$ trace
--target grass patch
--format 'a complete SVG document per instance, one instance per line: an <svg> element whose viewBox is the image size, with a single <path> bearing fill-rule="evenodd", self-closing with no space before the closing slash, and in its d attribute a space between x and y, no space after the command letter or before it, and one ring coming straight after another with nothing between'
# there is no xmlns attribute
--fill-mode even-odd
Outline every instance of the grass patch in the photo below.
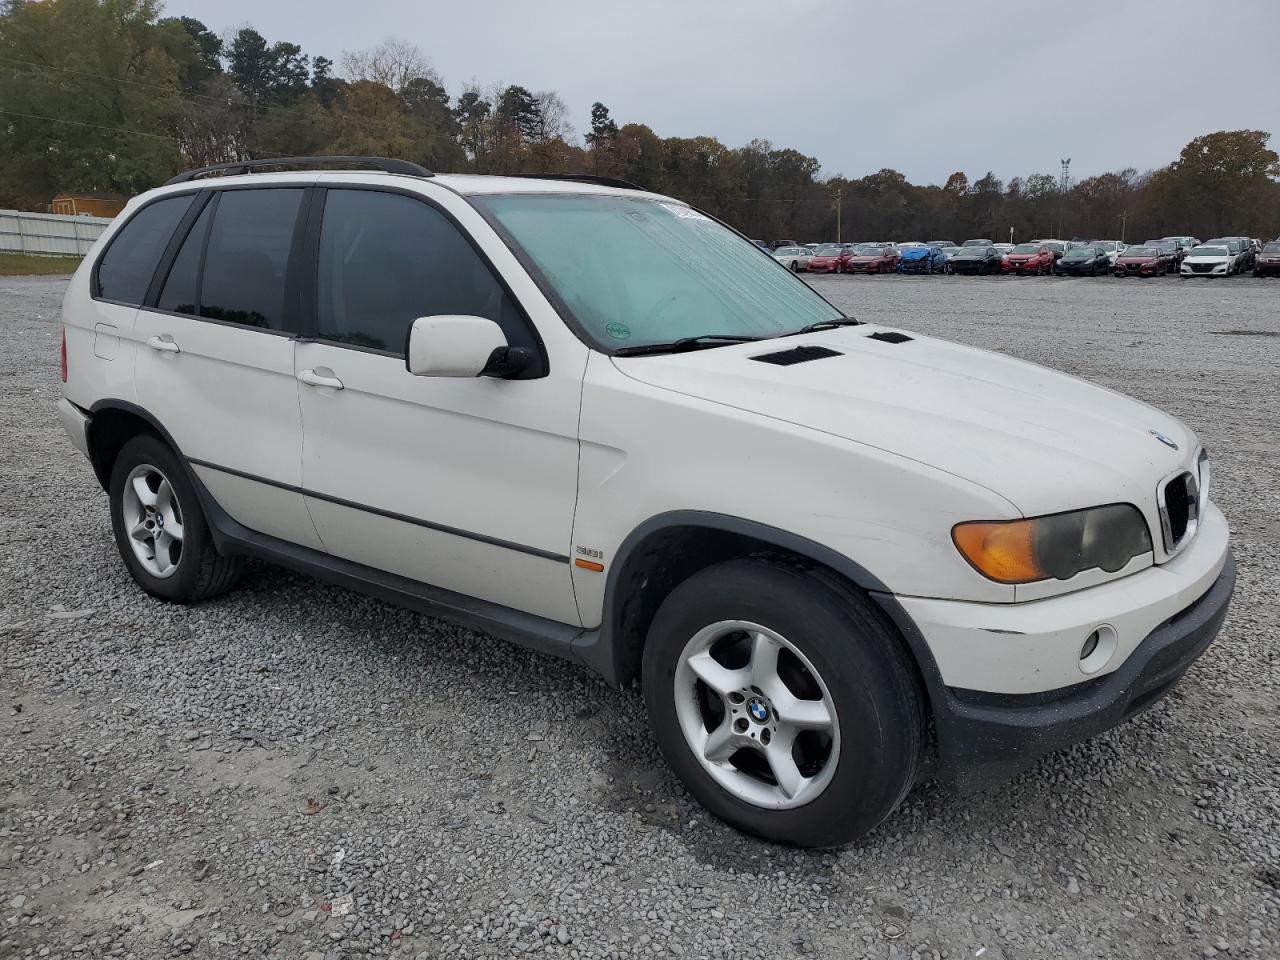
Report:
<svg viewBox="0 0 1280 960"><path fill-rule="evenodd" d="M0 252L0 276L49 275L71 275L81 262L82 257L66 256L37 256L7 252Z"/></svg>

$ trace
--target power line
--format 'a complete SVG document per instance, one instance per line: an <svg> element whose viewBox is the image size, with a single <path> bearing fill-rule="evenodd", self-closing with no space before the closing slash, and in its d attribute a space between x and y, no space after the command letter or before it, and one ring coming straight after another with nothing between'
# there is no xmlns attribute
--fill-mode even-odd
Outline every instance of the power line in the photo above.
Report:
<svg viewBox="0 0 1280 960"><path fill-rule="evenodd" d="M63 118L16 112L0 109L0 114L27 119L41 120L96 129L123 134L167 141L181 147L181 142L172 137L140 131L108 126Z"/></svg>
<svg viewBox="0 0 1280 960"><path fill-rule="evenodd" d="M182 141L174 137L142 131L91 123L63 118L11 111L0 109L0 115L72 125L132 136L136 136L160 140L171 143L181 149L184 145ZM273 157L281 157L286 155L280 153L259 148L251 144L243 144L244 148L256 154L263 154Z"/></svg>
<svg viewBox="0 0 1280 960"><path fill-rule="evenodd" d="M215 105L251 109L253 104L243 101L238 101L230 97L216 97L203 94L186 92L177 87L143 81L110 76L58 66L0 56L0 62L63 73L83 78L160 90L184 99L199 100ZM280 104L274 104L267 107L268 112L282 112L304 117L308 115L298 108ZM43 82L53 83L52 79Z"/></svg>

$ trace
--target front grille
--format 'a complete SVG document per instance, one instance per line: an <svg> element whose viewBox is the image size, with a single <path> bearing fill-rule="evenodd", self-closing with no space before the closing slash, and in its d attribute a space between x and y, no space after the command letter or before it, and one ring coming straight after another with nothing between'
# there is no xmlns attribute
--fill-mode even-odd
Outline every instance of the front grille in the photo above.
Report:
<svg viewBox="0 0 1280 960"><path fill-rule="evenodd" d="M1190 266L1192 272L1201 273L1208 273L1212 271L1214 265L1208 264L1191 264Z"/></svg>
<svg viewBox="0 0 1280 960"><path fill-rule="evenodd" d="M1187 483L1190 478L1190 473L1177 476L1167 484L1164 493L1165 508L1169 519L1169 531L1174 542L1180 541L1185 535L1190 517L1190 508L1187 493Z"/></svg>
<svg viewBox="0 0 1280 960"><path fill-rule="evenodd" d="M1163 482L1157 491L1159 512L1166 551L1171 554L1178 552L1195 533L1199 518L1200 506L1200 489L1196 479L1190 472L1184 471Z"/></svg>

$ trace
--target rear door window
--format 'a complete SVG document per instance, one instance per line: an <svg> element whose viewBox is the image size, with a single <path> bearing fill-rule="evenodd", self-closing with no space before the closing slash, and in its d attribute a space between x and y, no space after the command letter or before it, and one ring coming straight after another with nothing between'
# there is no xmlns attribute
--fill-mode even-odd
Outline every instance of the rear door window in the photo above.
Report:
<svg viewBox="0 0 1280 960"><path fill-rule="evenodd" d="M212 216L214 204L210 203L201 212L184 241L171 267L157 303L158 310L193 315L197 314L197 304L200 261Z"/></svg>
<svg viewBox="0 0 1280 960"><path fill-rule="evenodd" d="M136 213L115 236L98 263L96 296L107 300L139 306L144 300L161 258L177 226L191 205L194 195L186 194L162 199L149 204Z"/></svg>
<svg viewBox="0 0 1280 960"><path fill-rule="evenodd" d="M286 282L296 225L302 209L303 188L260 189L224 190L217 198L205 252L203 272L199 286L197 313L200 317L233 324L278 331L285 329Z"/></svg>

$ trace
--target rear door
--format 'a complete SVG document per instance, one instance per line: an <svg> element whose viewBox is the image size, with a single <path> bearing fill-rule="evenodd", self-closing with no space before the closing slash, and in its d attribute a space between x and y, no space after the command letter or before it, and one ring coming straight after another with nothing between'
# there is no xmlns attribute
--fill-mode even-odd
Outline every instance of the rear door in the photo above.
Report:
<svg viewBox="0 0 1280 960"><path fill-rule="evenodd" d="M199 212L169 252L170 264L134 323L138 339L136 375L138 402L162 423L216 500L235 519L252 530L315 548L322 547L300 494L302 429L293 364L297 323L296 277L309 195L305 184L226 188L201 194Z"/></svg>
<svg viewBox="0 0 1280 960"><path fill-rule="evenodd" d="M429 201L418 193L336 186L325 191L321 223L309 261L317 266L311 336L298 344L296 364L305 432L302 481L309 509L327 549L335 556L564 623L579 624L569 561L579 453L577 432L586 350L579 345L550 360L530 317L459 220L466 217L472 229L490 230L471 207L451 193ZM418 377L408 373L403 356L410 324L418 317L442 314L481 315L500 324L510 345L530 348L540 359L521 379Z"/></svg>

